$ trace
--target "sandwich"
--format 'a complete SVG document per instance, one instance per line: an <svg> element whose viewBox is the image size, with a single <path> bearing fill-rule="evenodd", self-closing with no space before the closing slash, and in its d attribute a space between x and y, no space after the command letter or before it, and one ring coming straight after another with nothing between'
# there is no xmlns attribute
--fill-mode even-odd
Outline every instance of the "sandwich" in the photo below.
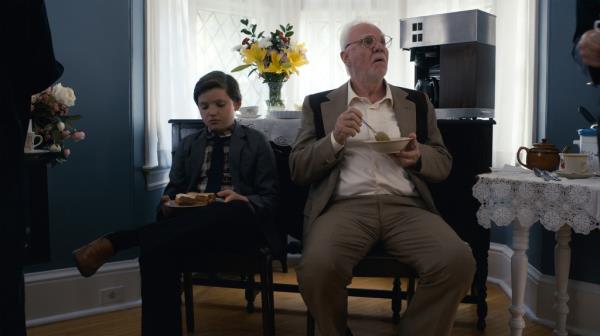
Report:
<svg viewBox="0 0 600 336"><path fill-rule="evenodd" d="M215 193L207 193L189 192L187 193L181 193L177 194L175 199L175 203L179 205L192 206L203 206L211 203L215 201L216 197Z"/></svg>

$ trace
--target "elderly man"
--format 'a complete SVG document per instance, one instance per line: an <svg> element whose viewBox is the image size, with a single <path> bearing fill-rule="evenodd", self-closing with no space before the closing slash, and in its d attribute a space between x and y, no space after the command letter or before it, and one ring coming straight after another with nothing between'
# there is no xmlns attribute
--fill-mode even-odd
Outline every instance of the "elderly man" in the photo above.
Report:
<svg viewBox="0 0 600 336"><path fill-rule="evenodd" d="M384 78L387 71L389 38L375 26L367 22L352 22L345 27L340 37L341 57L350 76L350 81L329 92L308 96L304 101L302 126L290 155L291 177L297 184L310 185L310 192L305 208L303 257L297 269L302 297L317 323L322 335L351 335L347 322L347 286L351 281L353 268L376 243L381 243L386 251L402 262L416 268L420 278L418 289L400 324L401 335L449 335L458 305L470 286L476 268L469 246L461 240L437 213L425 181L434 182L444 180L449 173L452 159L444 145L436 123L433 107L427 102L426 133L423 143L417 142L416 104L407 99L408 91L388 84ZM363 119L378 131L384 131L392 138L407 136L412 139L404 150L391 154L378 153L363 144L365 140L374 139L374 133L366 127Z"/></svg>

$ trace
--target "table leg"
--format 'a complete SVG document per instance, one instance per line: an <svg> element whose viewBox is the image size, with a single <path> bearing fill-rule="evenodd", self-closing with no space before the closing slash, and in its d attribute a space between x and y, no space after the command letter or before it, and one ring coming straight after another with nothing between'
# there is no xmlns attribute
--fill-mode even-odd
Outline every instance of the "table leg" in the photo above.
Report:
<svg viewBox="0 0 600 336"><path fill-rule="evenodd" d="M567 336L566 325L567 317L569 310L567 303L569 299L567 291L569 276L571 253L569 243L571 239L571 228L567 225L563 225L555 235L556 242L555 249L555 263L556 285L556 305L557 315L556 326L554 331L554 335L561 336Z"/></svg>
<svg viewBox="0 0 600 336"><path fill-rule="evenodd" d="M526 253L529 245L529 226L526 227L517 222L513 224L513 248L514 252L511 258L512 306L509 309L512 317L509 323L511 330L511 336L521 336L525 326L525 322L523 317L524 313L524 298L527 276L528 258Z"/></svg>

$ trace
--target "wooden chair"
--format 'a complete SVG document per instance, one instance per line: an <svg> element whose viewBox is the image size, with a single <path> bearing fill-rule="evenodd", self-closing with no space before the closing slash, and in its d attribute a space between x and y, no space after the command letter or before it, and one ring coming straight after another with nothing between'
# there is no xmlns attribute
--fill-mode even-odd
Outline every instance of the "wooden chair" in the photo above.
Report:
<svg viewBox="0 0 600 336"><path fill-rule="evenodd" d="M348 295L352 296L376 298L391 298L392 318L394 323L398 323L400 318L401 304L402 299L409 301L414 293L416 273L410 266L401 263L385 252L381 246L377 245L369 253L353 270L353 276L360 277L387 277L394 278L392 291L387 290L356 288L348 288ZM283 201L278 213L278 223L282 224L285 238L289 235L295 238L290 249L294 249L296 253L301 253L303 210L308 193L308 189L296 185L291 181L288 163L288 159L291 148L271 143L278 167L281 197ZM299 292L298 285L287 285L273 284L275 291ZM312 336L315 330L313 317L307 312L307 335ZM400 278L409 278L408 288L406 292L402 292Z"/></svg>
<svg viewBox="0 0 600 336"><path fill-rule="evenodd" d="M269 248L262 247L256 250L254 255L229 253L225 254L221 253L208 255L197 263L203 267L197 269L209 274L208 277L188 272L183 272L183 284L186 322L187 332L194 332L195 328L194 318L193 285L197 285L232 288L245 288L248 305L246 309L249 313L254 311L253 301L258 287L254 282L254 274L259 273L262 310L263 336L273 336L275 332L273 282L272 257ZM242 280L229 280L218 276L218 272L233 274L241 274Z"/></svg>
<svg viewBox="0 0 600 336"><path fill-rule="evenodd" d="M247 303L246 311L250 312L254 311L253 303L258 289L260 289L262 302L263 336L271 336L275 335L274 314L273 275L272 264L273 256L268 246L257 246L246 251L240 252L231 252L215 251L214 253L208 252L202 258L194 260L193 270L198 273L186 272L182 273L186 324L188 332L193 332L195 328L194 318L193 285L198 285L222 287L245 288ZM172 151L175 151L180 141L185 137L202 129L205 124L200 120L171 120L172 125ZM233 280L220 277L219 273L240 274L240 280ZM260 288L254 283L254 276L257 272L260 276Z"/></svg>

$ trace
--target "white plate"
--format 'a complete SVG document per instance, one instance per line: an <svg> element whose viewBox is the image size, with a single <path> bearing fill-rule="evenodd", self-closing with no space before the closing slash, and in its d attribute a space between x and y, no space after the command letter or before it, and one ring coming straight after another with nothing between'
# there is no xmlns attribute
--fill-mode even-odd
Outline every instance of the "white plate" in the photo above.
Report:
<svg viewBox="0 0 600 336"><path fill-rule="evenodd" d="M368 145L372 149L375 151L386 154L395 153L402 151L410 141L412 138L404 137L395 139L391 139L387 141L367 140L363 142Z"/></svg>
<svg viewBox="0 0 600 336"><path fill-rule="evenodd" d="M565 177L569 179L581 179L588 178L594 176L594 174L592 173L572 173L568 172L556 171L556 174L562 177Z"/></svg>
<svg viewBox="0 0 600 336"><path fill-rule="evenodd" d="M270 111L269 114L273 117L279 119L300 119L302 116L302 111L296 110L282 110L280 111Z"/></svg>
<svg viewBox="0 0 600 336"><path fill-rule="evenodd" d="M49 151L50 150L38 149L34 149L32 150L24 150L24 153L27 154L35 154L48 153Z"/></svg>
<svg viewBox="0 0 600 336"><path fill-rule="evenodd" d="M202 204L186 205L182 205L175 202L175 200L169 200L166 204L166 206L173 208L185 208L200 207L208 205L206 204Z"/></svg>

